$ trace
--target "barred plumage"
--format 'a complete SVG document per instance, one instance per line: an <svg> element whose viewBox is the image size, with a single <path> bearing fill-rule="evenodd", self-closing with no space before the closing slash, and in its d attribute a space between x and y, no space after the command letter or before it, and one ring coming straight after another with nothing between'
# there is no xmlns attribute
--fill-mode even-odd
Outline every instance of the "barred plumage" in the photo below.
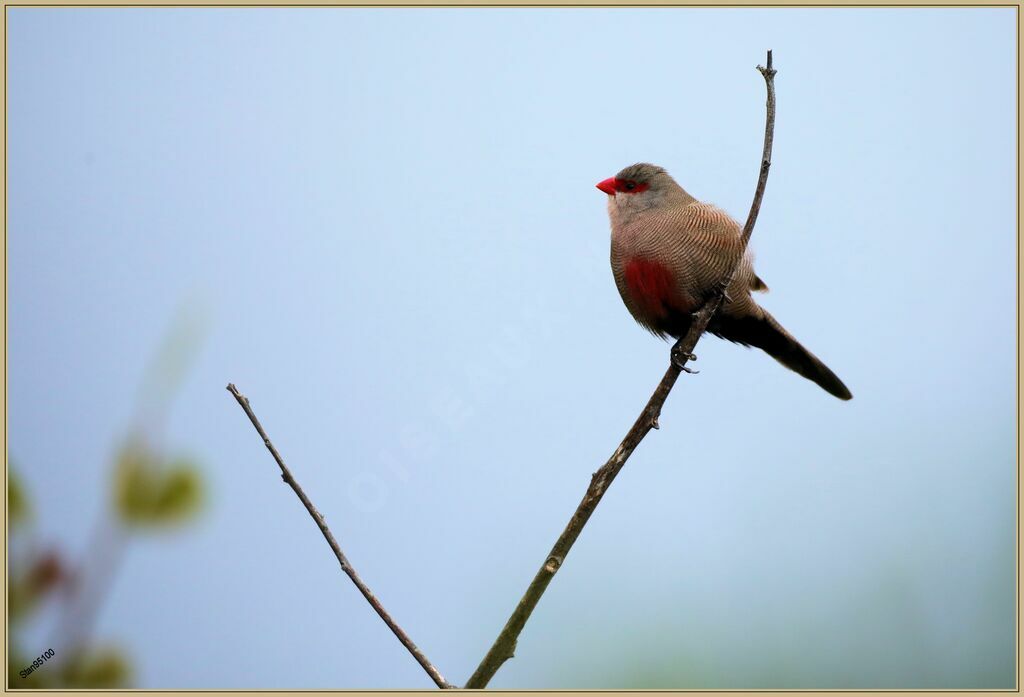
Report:
<svg viewBox="0 0 1024 697"><path fill-rule="evenodd" d="M661 337L681 337L689 329L691 315L727 277L741 255L741 226L723 210L692 198L662 167L643 163L629 166L597 186L607 193L611 228L611 264L615 281L626 307L641 326ZM776 320L753 299L750 292L768 290L754 272L752 255L748 250L728 288L726 301L709 326L709 331L734 342L763 349L782 364L809 379L840 399L850 399L852 395L838 377L798 342Z"/></svg>

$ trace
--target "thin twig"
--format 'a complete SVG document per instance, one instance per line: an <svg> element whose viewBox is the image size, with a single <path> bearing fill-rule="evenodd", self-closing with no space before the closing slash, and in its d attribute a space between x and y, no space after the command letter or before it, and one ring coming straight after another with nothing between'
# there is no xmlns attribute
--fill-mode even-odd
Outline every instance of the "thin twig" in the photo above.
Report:
<svg viewBox="0 0 1024 697"><path fill-rule="evenodd" d="M437 669L418 648L399 625L390 616L379 601L362 580L347 559L319 512L296 481L268 436L251 408L248 399L238 391L234 384L228 384L227 389L235 398L245 412L281 470L283 480L290 486L301 501L319 528L337 558L342 569L389 628L423 668L440 689L451 689L455 687L446 681Z"/></svg>
<svg viewBox="0 0 1024 697"><path fill-rule="evenodd" d="M466 688L484 688L503 663L514 655L518 637L538 602L606 491L637 446L652 428L657 428L662 406L687 362L694 358L692 352L711 319L722 304L725 291L738 267L738 262L727 282L697 312L687 334L672 347L669 367L644 409L610 459L594 474L584 497L491 648L467 683ZM757 66L766 81L767 92L765 140L759 176L753 202L742 235L744 249L751 236L760 208L771 163L775 115L774 69L772 63L772 53L769 49L767 56L767 67Z"/></svg>

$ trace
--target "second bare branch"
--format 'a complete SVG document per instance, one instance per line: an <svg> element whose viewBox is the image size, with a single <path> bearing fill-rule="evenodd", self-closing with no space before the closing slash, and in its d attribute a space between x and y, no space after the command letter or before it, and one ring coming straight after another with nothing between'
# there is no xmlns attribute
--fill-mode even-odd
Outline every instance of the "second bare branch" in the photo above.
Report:
<svg viewBox="0 0 1024 697"><path fill-rule="evenodd" d="M373 593L363 581L349 562L326 524L323 516L316 508L295 479L266 433L252 409L247 398L238 391L234 384L228 384L227 389L235 398L246 414L281 470L283 480L291 487L315 522L334 553L342 569L380 617L440 689L451 689L455 687L446 681L438 670L393 619Z"/></svg>

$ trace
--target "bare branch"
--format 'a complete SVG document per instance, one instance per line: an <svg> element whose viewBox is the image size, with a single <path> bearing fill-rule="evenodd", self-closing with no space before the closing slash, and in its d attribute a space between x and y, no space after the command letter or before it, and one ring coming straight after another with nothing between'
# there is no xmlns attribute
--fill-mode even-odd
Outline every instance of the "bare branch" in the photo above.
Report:
<svg viewBox="0 0 1024 697"><path fill-rule="evenodd" d="M518 638L535 607L608 488L637 446L652 428L658 428L658 421L663 405L681 372L688 369L685 364L694 357L692 352L711 319L723 302L727 282L695 315L688 333L675 344L671 351L670 366L638 418L609 460L594 474L584 497L491 648L464 687L472 689L484 688L503 663L514 655ZM766 81L767 92L765 140L759 176L753 202L742 235L744 249L750 238L760 209L771 163L775 116L774 69L772 63L772 53L769 49L767 56L767 67L757 66ZM729 279L736 273L737 263Z"/></svg>
<svg viewBox="0 0 1024 697"><path fill-rule="evenodd" d="M446 681L437 669L418 648L399 625L390 616L376 597L366 585L349 562L319 512L296 481L268 436L251 408L248 399L238 391L234 384L228 384L227 389L235 398L245 412L281 470L283 480L291 487L319 528L337 558L342 569L389 628L423 668L440 689L451 689L455 687Z"/></svg>

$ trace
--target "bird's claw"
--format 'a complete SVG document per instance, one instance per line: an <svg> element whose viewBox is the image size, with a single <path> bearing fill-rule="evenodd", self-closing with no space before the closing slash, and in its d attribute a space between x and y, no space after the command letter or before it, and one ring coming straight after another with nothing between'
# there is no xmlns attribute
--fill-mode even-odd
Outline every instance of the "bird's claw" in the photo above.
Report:
<svg viewBox="0 0 1024 697"><path fill-rule="evenodd" d="M695 370L694 370L684 365L680 366L682 371L687 373L690 374L697 374L701 371Z"/></svg>
<svg viewBox="0 0 1024 697"><path fill-rule="evenodd" d="M673 347L671 354L672 362L680 368L687 372L695 372L688 369L685 365L687 361L697 361L697 355L683 351L677 347Z"/></svg>

